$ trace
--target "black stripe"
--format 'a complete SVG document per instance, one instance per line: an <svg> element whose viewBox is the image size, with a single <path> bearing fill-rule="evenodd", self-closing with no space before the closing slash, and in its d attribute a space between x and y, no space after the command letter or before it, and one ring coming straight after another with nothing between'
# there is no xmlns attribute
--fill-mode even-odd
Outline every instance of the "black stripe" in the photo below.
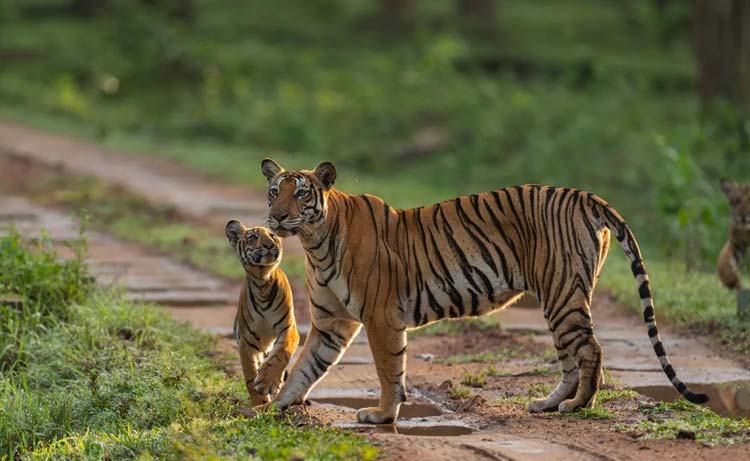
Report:
<svg viewBox="0 0 750 461"><path fill-rule="evenodd" d="M648 281L643 281L640 286L639 289L639 294L641 299L650 298L651 298L651 293L649 283Z"/></svg>

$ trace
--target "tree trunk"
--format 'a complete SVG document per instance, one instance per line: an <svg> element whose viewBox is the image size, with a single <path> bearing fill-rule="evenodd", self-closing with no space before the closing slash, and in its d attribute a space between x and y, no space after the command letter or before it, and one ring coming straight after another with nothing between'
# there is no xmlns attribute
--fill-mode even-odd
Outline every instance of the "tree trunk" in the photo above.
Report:
<svg viewBox="0 0 750 461"><path fill-rule="evenodd" d="M387 23L398 28L412 24L415 19L415 12L416 0L381 0L381 15Z"/></svg>
<svg viewBox="0 0 750 461"><path fill-rule="evenodd" d="M497 31L496 0L457 0L457 10L464 20L465 23L472 28L472 32L485 36L492 36L496 35Z"/></svg>
<svg viewBox="0 0 750 461"><path fill-rule="evenodd" d="M696 0L694 6L694 47L698 68L698 90L704 104L710 104L715 98L724 98L744 109L750 109L750 3L746 0Z"/></svg>
<svg viewBox="0 0 750 461"><path fill-rule="evenodd" d="M107 7L107 0L72 0L70 4L70 11L74 14L80 16L97 16L103 14Z"/></svg>

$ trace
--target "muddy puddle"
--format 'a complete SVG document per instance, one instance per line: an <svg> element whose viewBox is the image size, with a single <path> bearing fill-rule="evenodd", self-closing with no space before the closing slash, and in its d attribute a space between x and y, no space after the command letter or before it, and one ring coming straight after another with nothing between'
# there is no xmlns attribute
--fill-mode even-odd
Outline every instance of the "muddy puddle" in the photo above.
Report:
<svg viewBox="0 0 750 461"><path fill-rule="evenodd" d="M319 397L310 399L315 403L341 406L354 409L359 409L367 407L377 407L379 403L379 399L370 397L340 396L335 397ZM435 416L439 416L443 413L438 406L427 402L407 402L401 406L399 418L421 418Z"/></svg>
<svg viewBox="0 0 750 461"><path fill-rule="evenodd" d="M339 423L339 427L363 432L378 433L388 433L405 435L447 437L471 434L475 430L470 427L461 423L441 421L433 419L444 414L439 406L421 398L415 401L406 402L401 406L399 418L397 424L375 425L352 423ZM357 410L361 408L377 406L380 400L376 397L357 395L348 396L337 395L335 396L321 396L312 398L311 401L317 404L333 405Z"/></svg>
<svg viewBox="0 0 750 461"><path fill-rule="evenodd" d="M710 400L706 405L718 414L725 416L750 418L750 381L738 381L734 382L709 384L690 384L689 387L694 392L704 393L708 394ZM656 400L664 401L668 402L676 400L681 397L676 390L670 385L660 385L658 386L651 386L633 387L632 389L643 395L650 397Z"/></svg>
<svg viewBox="0 0 750 461"><path fill-rule="evenodd" d="M355 423L348 424L344 423L337 425L339 427L352 430L359 432L380 433L420 436L449 437L467 435L474 432L474 428L460 424L456 424L425 422L406 422L400 421L396 424L378 425L367 425Z"/></svg>

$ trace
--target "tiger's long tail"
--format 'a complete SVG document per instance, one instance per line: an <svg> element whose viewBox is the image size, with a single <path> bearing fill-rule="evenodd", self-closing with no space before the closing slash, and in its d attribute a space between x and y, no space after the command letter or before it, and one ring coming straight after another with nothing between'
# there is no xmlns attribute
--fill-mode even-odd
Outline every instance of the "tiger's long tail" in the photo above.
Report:
<svg viewBox="0 0 750 461"><path fill-rule="evenodd" d="M685 383L679 379L666 353L657 328L649 279L639 247L634 235L622 217L610 206L603 200L596 197L594 201L598 202L601 222L616 236L631 264L632 273L638 285L638 290L643 311L644 321L648 328L648 334L657 357L663 370L677 391L690 402L699 404L706 403L709 399L706 394L697 394L690 391Z"/></svg>

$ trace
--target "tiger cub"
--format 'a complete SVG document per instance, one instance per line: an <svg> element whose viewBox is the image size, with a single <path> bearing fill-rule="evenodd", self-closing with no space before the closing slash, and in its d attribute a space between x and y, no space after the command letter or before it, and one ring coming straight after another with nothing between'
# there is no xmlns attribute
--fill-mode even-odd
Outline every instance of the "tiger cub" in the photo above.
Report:
<svg viewBox="0 0 750 461"><path fill-rule="evenodd" d="M227 222L225 233L246 272L241 291L234 326L234 336L238 343L241 362L246 385L253 407L270 401L269 394L276 393L281 385L285 369L299 342L299 337L294 317L292 293L286 276L279 266L282 255L282 247L279 238L267 228L261 227L248 228L236 220Z"/></svg>
<svg viewBox="0 0 750 461"><path fill-rule="evenodd" d="M718 271L721 281L730 289L741 289L741 282L738 268L743 258L747 256L750 245L750 184L741 185L726 179L722 179L720 185L730 204L731 210L731 219L727 240L720 253L718 260Z"/></svg>

